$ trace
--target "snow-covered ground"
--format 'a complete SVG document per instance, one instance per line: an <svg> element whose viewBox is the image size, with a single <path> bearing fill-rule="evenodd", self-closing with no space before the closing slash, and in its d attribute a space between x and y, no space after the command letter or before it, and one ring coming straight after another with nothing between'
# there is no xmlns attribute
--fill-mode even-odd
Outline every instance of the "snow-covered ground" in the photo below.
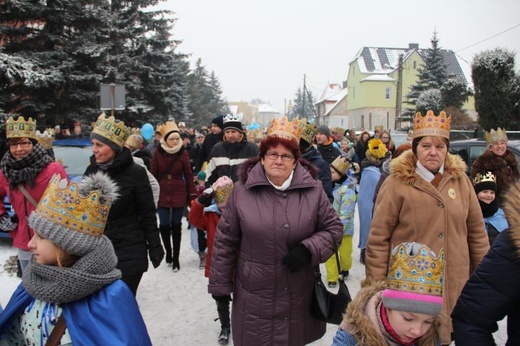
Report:
<svg viewBox="0 0 520 346"><path fill-rule="evenodd" d="M199 262L198 256L192 249L190 243L190 235L185 222L184 224L181 252L181 270L176 273L164 262L155 270L150 264L150 269L144 275L137 293L137 300L154 345L218 345L217 338L220 331L220 322L216 321L217 315L215 302L207 292L207 280L198 266ZM0 245L0 302L4 307L20 281L15 274L11 275L4 271L3 265L8 257L15 254L15 250L11 248L8 242L1 240ZM356 233L354 241L353 267L347 280L347 284L352 297L358 292L360 283L364 278L364 267L359 261L359 251L356 247L359 223L356 212ZM338 326L329 324L325 335L319 340L311 344L317 346L330 345ZM500 329L495 335L496 345L504 345L506 340L505 320L499 323Z"/></svg>

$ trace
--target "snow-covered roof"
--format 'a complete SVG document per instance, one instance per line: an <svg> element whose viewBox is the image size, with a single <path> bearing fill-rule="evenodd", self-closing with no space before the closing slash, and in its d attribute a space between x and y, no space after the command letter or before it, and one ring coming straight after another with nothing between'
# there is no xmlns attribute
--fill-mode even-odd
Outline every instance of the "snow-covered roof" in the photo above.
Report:
<svg viewBox="0 0 520 346"><path fill-rule="evenodd" d="M318 103L322 102L329 99L333 96L337 94L342 91L342 89L340 85L336 83L328 83L317 102Z"/></svg>
<svg viewBox="0 0 520 346"><path fill-rule="evenodd" d="M262 104L258 105L258 113L280 113L280 112L269 104Z"/></svg>
<svg viewBox="0 0 520 346"><path fill-rule="evenodd" d="M348 88L344 88L346 89L343 89L328 100L335 101L335 102L332 106L326 107L326 111L325 116L329 115L332 110L347 96L348 92Z"/></svg>
<svg viewBox="0 0 520 346"><path fill-rule="evenodd" d="M395 82L396 80L388 75L382 75L376 74L378 75L371 75L361 80L361 82L366 81L382 81L386 82L387 81L391 82Z"/></svg>

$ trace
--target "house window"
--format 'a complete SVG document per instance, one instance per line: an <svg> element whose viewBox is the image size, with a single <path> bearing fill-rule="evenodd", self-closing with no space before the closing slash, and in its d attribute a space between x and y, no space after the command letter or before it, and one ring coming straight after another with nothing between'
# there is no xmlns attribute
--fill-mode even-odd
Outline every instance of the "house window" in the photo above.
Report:
<svg viewBox="0 0 520 346"><path fill-rule="evenodd" d="M391 87L386 87L385 90L385 98L386 100L390 100L391 96Z"/></svg>
<svg viewBox="0 0 520 346"><path fill-rule="evenodd" d="M413 68L416 69L417 69L417 62L415 61L413 61Z"/></svg>
<svg viewBox="0 0 520 346"><path fill-rule="evenodd" d="M355 86L352 87L353 94L353 98L355 98Z"/></svg>

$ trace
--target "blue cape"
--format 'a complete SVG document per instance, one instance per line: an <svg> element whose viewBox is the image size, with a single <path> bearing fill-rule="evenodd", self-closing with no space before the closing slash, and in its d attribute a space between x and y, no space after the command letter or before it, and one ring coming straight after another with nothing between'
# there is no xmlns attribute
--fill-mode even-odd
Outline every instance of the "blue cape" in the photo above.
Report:
<svg viewBox="0 0 520 346"><path fill-rule="evenodd" d="M135 299L127 285L120 280L116 281L104 287L88 297L66 304L61 304L67 327L74 346L103 344L110 345L152 345L144 322ZM14 293L4 310L0 314L0 335L9 331L14 320L22 314L27 306L34 300L20 284Z"/></svg>

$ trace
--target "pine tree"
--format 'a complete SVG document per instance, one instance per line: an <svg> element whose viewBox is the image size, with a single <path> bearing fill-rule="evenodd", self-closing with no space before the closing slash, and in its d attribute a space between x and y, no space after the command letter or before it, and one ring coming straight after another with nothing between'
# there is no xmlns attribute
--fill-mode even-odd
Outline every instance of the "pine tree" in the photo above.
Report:
<svg viewBox="0 0 520 346"><path fill-rule="evenodd" d="M515 63L515 57L514 53L506 49L497 48L492 50L487 50L476 55L472 64L472 75L475 91L475 106L479 116L478 121L484 130L496 129L498 127L504 128L510 130L520 130L520 75L516 72Z"/></svg>
<svg viewBox="0 0 520 346"><path fill-rule="evenodd" d="M311 92L306 89L304 94L301 88L298 88L289 117L291 119L295 117L306 118L311 122L314 120L315 116L315 107L314 109L315 100Z"/></svg>

